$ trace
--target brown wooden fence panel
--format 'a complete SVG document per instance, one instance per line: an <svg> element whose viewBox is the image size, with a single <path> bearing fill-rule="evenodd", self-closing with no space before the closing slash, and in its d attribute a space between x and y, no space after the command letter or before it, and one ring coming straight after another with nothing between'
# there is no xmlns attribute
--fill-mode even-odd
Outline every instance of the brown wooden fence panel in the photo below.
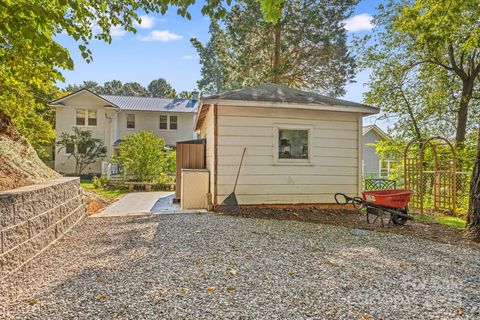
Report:
<svg viewBox="0 0 480 320"><path fill-rule="evenodd" d="M178 200L181 198L181 169L204 169L206 165L205 152L205 139L199 139L197 140L193 140L177 142L176 149L176 184L175 199Z"/></svg>

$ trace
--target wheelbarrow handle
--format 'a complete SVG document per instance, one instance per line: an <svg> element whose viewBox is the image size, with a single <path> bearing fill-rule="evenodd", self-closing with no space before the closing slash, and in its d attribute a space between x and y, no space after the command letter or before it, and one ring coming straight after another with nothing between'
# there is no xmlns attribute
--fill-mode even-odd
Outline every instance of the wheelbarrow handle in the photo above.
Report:
<svg viewBox="0 0 480 320"><path fill-rule="evenodd" d="M364 208L366 205L366 203L362 198L358 197L350 197L342 193L336 193L334 197L337 204L343 205L347 205L348 203L352 203L353 206L358 210Z"/></svg>

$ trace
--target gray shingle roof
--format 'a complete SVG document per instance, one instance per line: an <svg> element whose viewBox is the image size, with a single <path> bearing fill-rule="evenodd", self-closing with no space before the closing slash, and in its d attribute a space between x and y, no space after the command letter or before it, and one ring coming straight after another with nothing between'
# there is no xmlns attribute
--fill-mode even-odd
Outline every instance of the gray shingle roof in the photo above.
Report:
<svg viewBox="0 0 480 320"><path fill-rule="evenodd" d="M175 99L165 98L147 97L125 96L103 95L99 95L104 99L111 102L113 104L123 110L140 111L152 111L175 112L196 112L198 104L196 100L186 99Z"/></svg>
<svg viewBox="0 0 480 320"><path fill-rule="evenodd" d="M369 106L364 104L333 98L315 93L298 90L281 85L269 83L253 87L229 91L203 98L207 100L211 99L228 100L256 101L275 102L306 104L337 105L350 107L365 107L379 110L375 107Z"/></svg>

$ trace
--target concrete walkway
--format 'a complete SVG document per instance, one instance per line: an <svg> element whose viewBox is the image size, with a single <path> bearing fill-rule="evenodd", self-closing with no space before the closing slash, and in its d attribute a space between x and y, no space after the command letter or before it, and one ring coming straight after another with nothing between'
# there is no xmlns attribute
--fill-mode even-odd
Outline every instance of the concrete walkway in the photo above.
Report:
<svg viewBox="0 0 480 320"><path fill-rule="evenodd" d="M125 195L116 202L112 204L100 212L91 217L111 217L134 216L156 214L169 214L192 213L205 213L208 211L203 209L185 210L181 210L179 203L173 203L174 192L136 192L132 193L129 193Z"/></svg>
<svg viewBox="0 0 480 320"><path fill-rule="evenodd" d="M126 216L143 215L147 215L151 214L152 209L160 199L171 196L173 197L173 192L135 192L133 193L129 193L125 195L116 202L106 208L102 211L92 216L95 217L107 217Z"/></svg>

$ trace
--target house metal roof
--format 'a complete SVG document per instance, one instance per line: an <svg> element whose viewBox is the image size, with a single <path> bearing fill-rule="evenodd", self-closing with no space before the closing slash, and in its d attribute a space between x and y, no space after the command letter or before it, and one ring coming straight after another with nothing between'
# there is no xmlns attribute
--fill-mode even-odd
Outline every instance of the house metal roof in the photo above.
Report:
<svg viewBox="0 0 480 320"><path fill-rule="evenodd" d="M205 100L230 100L253 101L273 102L284 103L307 104L334 105L350 107L357 107L370 108L378 112L378 108L360 103L334 98L318 94L319 93L308 92L276 84L269 83L247 88L229 91L203 98Z"/></svg>
<svg viewBox="0 0 480 320"><path fill-rule="evenodd" d="M185 99L179 99L148 97L125 96L103 95L99 95L104 99L111 102L122 110L141 111L151 111L174 112L178 112L195 113L197 110L197 100Z"/></svg>
<svg viewBox="0 0 480 320"><path fill-rule="evenodd" d="M169 98L147 97L127 96L105 95L99 95L87 89L82 89L78 91L53 101L48 104L52 106L65 106L65 100L83 93L88 93L104 101L107 105L127 111L142 111L165 112L192 113L197 113L198 101L193 99Z"/></svg>

